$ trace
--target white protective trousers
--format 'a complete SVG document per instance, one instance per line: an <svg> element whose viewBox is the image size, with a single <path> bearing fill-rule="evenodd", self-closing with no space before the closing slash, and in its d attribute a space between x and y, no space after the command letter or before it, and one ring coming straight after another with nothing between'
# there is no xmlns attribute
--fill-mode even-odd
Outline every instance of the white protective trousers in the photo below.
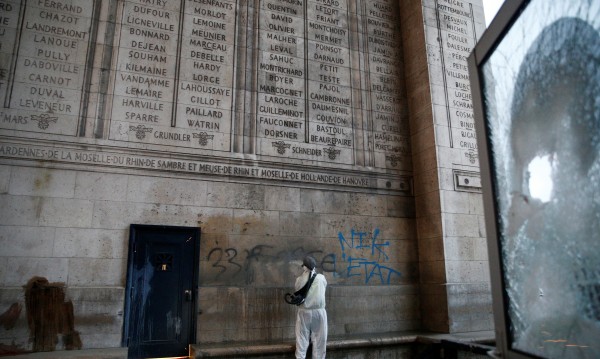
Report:
<svg viewBox="0 0 600 359"><path fill-rule="evenodd" d="M327 330L328 332L327 321L327 314L325 308L315 309L307 309L299 308L297 312L297 316L295 332L296 336L296 359L304 359L309 345L310 340L313 344L312 353L312 359L324 359L326 356Z"/></svg>

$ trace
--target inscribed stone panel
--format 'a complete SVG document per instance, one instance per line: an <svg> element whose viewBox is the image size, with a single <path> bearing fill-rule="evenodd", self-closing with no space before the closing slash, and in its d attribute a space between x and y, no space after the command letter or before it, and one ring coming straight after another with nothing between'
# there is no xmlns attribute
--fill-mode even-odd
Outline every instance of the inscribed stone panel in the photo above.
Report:
<svg viewBox="0 0 600 359"><path fill-rule="evenodd" d="M77 134L84 88L85 69L90 43L90 33L95 2L90 1L65 4L51 1L27 2L23 1L2 2L2 20L0 31L0 70L3 74L0 84L0 98L3 102L3 108L0 112L0 128L21 130L73 136Z"/></svg>

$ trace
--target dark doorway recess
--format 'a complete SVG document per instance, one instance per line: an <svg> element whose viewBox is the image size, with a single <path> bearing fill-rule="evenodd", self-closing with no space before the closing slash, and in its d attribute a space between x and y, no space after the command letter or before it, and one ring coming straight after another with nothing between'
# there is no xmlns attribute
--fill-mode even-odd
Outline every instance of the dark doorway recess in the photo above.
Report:
<svg viewBox="0 0 600 359"><path fill-rule="evenodd" d="M123 345L128 347L128 358L168 357L187 356L189 345L195 342L196 328L196 317L200 232L199 228L131 224L130 229L128 267L126 292Z"/></svg>

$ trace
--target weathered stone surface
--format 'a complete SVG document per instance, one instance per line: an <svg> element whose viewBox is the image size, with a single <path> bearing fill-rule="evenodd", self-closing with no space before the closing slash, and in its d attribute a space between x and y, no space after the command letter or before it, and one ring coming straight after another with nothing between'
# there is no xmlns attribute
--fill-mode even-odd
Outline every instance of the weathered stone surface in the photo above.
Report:
<svg viewBox="0 0 600 359"><path fill-rule="evenodd" d="M69 271L68 285L76 287L81 286L114 286L119 287L125 284L126 258L112 259L100 259L78 258L73 258L68 261Z"/></svg>
<svg viewBox="0 0 600 359"><path fill-rule="evenodd" d="M149 203L155 203L181 205L186 205L205 206L207 199L207 183L202 181L187 180L181 179L148 177L142 178L135 176L129 176L127 184L127 200L133 202L141 201Z"/></svg>
<svg viewBox="0 0 600 359"><path fill-rule="evenodd" d="M68 268L69 266L68 259L64 258L49 257L43 258L35 258L35 261L30 257L16 257L12 258L5 258L0 264L0 285L7 287L18 287L26 285L28 280L35 276L39 276L48 275L47 279L52 282L59 282L66 283L68 278L69 271Z"/></svg>
<svg viewBox="0 0 600 359"><path fill-rule="evenodd" d="M0 247L6 253L10 253L15 257L51 257L53 254L53 250L55 239L55 229L51 227L37 227L15 226L0 226Z"/></svg>
<svg viewBox="0 0 600 359"><path fill-rule="evenodd" d="M22 196L0 195L0 200L4 205L0 207L0 224L5 225L14 225L37 226L39 221L41 199L36 197Z"/></svg>
<svg viewBox="0 0 600 359"><path fill-rule="evenodd" d="M468 295L444 289L446 284L476 285L487 282L482 207L477 180L477 153L464 58L482 31L481 1L297 1L110 1L32 2L4 0L0 36L0 235L0 293L2 305L23 302L20 289L31 277L42 276L53 282L63 282L74 307L74 322L85 347L120 347L123 329L130 224L200 227L198 343L289 340L294 334L295 308L283 303L283 295L291 289L302 255L313 254L329 283L328 302L331 335L367 334L423 328L445 331L487 328L485 288L480 287L470 313ZM22 318L14 331L0 340L29 346L26 321Z"/></svg>
<svg viewBox="0 0 600 359"><path fill-rule="evenodd" d="M9 186L10 182L11 172L11 167L7 166L0 166L0 194L4 194L8 193Z"/></svg>
<svg viewBox="0 0 600 359"><path fill-rule="evenodd" d="M33 168L20 168L13 171L11 182L10 193L14 195L47 197L74 198L74 193L76 173L70 171L49 171L45 169Z"/></svg>
<svg viewBox="0 0 600 359"><path fill-rule="evenodd" d="M101 173L91 172L78 172L75 181L75 188L74 197L81 199L116 201L124 201L127 199L128 185L128 176L120 174Z"/></svg>
<svg viewBox="0 0 600 359"><path fill-rule="evenodd" d="M39 224L42 226L61 227L70 227L87 228L92 224L93 204L90 200L81 200L57 198L46 198L40 202Z"/></svg>
<svg viewBox="0 0 600 359"><path fill-rule="evenodd" d="M207 189L207 206L212 207L239 208L254 209L259 210L264 208L265 194L266 189L262 186L254 185L239 185L227 183L211 182Z"/></svg>
<svg viewBox="0 0 600 359"><path fill-rule="evenodd" d="M483 282L481 283L457 284L449 284L447 288L450 295L448 304L451 315L451 320L450 325L451 329L457 332L464 331L472 331L491 330L493 326L491 298L489 283Z"/></svg>
<svg viewBox="0 0 600 359"><path fill-rule="evenodd" d="M265 191L265 209L269 210L290 211L299 211L301 206L300 201L302 197L302 192L299 188L277 187L268 187Z"/></svg>
<svg viewBox="0 0 600 359"><path fill-rule="evenodd" d="M477 216L449 213L444 213L444 227L447 235L452 237L461 236L479 237L480 235Z"/></svg>
<svg viewBox="0 0 600 359"><path fill-rule="evenodd" d="M124 230L81 229L73 228L57 228L54 243L54 255L60 257L98 258L99 259L118 259L127 257L127 247L126 247L128 232Z"/></svg>

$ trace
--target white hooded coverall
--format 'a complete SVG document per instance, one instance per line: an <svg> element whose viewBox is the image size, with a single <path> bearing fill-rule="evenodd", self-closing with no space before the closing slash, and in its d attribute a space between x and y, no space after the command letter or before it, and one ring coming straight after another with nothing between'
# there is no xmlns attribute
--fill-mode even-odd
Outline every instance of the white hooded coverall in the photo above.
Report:
<svg viewBox="0 0 600 359"><path fill-rule="evenodd" d="M325 307L325 294L327 283L325 277L321 274L317 274L308 292L304 303L298 307L297 317L295 330L296 336L296 359L304 359L309 345L311 339L313 344L312 359L324 359L326 355L327 331L327 315ZM307 283L309 276L314 272L307 270L296 279L295 286L296 291L302 288Z"/></svg>

